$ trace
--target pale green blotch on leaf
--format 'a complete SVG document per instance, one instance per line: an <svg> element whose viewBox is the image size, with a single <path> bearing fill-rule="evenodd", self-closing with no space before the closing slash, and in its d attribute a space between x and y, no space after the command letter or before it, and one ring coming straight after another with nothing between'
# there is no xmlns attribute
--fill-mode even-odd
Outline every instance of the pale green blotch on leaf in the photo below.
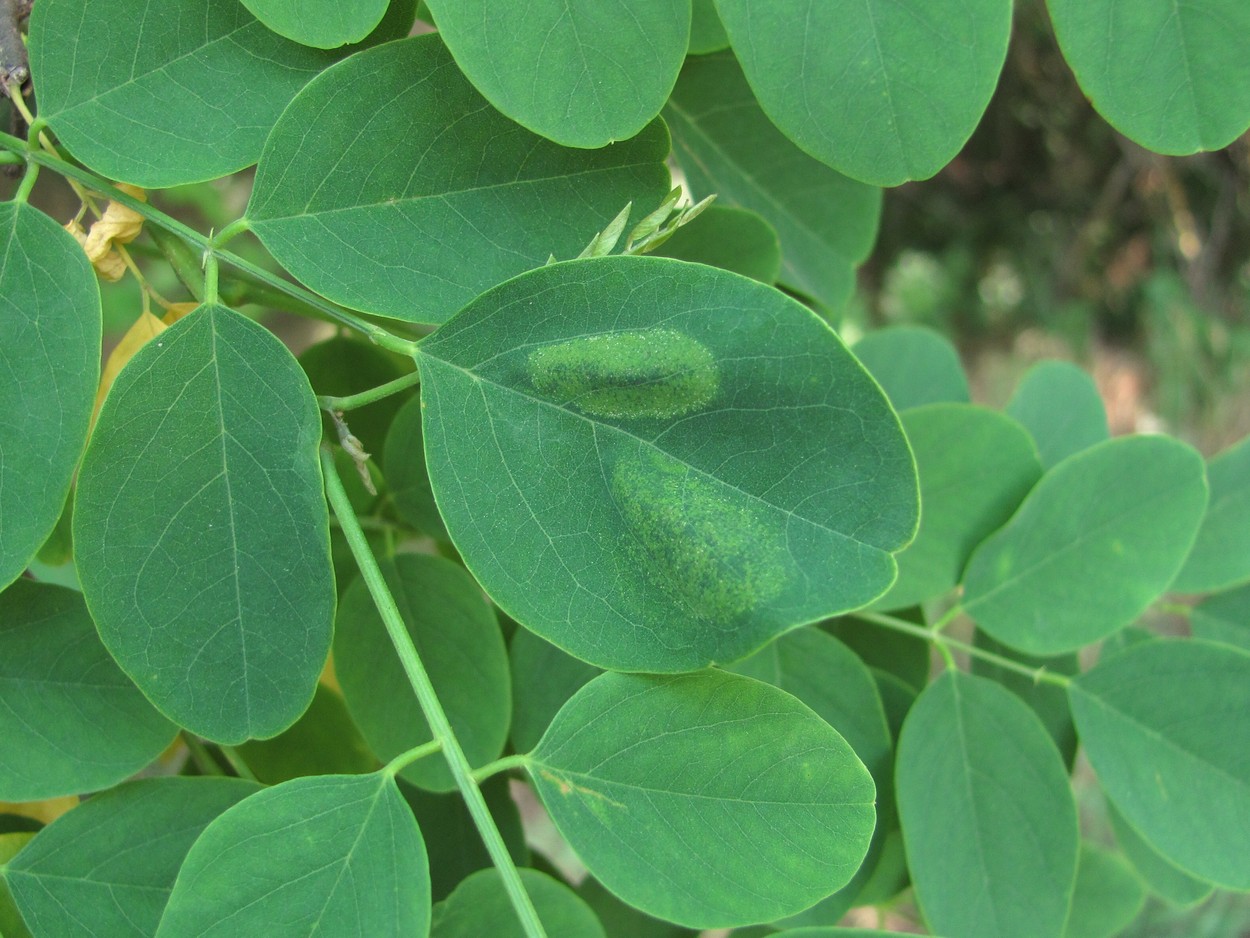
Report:
<svg viewBox="0 0 1250 938"><path fill-rule="evenodd" d="M635 540L628 548L654 583L700 618L729 621L781 592L792 572L782 536L750 508L727 500L721 483L705 479L669 456L652 451L640 450L617 463L611 474L611 489L618 508Z"/></svg>
<svg viewBox="0 0 1250 938"><path fill-rule="evenodd" d="M698 341L678 331L667 329L647 329L638 331L601 333L544 346L530 353L528 365L537 392L593 415L616 418L671 418L703 408L715 397L719 387L719 372L712 353Z"/></svg>

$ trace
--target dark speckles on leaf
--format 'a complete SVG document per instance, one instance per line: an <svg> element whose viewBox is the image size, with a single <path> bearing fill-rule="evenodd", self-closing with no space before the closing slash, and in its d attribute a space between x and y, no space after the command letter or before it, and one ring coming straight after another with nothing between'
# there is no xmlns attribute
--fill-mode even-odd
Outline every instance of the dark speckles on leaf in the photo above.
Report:
<svg viewBox="0 0 1250 938"><path fill-rule="evenodd" d="M720 388L719 372L713 354L704 345L679 331L658 328L587 336L540 347L529 354L527 365L535 389L547 398L570 405L587 414L608 418L671 418L702 409L712 401Z"/></svg>
<svg viewBox="0 0 1250 938"><path fill-rule="evenodd" d="M732 503L718 485L694 474L689 468L661 454L645 451L620 462L611 472L611 488L616 504L634 539L631 551L654 583L687 606L698 618L721 622L731 620L779 594L787 583L790 564L780 537L750 508Z"/></svg>

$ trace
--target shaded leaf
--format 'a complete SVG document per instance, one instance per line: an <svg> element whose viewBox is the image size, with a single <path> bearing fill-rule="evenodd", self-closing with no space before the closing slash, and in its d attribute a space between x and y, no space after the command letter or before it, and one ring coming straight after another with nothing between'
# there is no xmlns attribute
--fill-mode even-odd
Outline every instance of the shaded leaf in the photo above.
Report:
<svg viewBox="0 0 1250 938"><path fill-rule="evenodd" d="M427 0L440 32L461 70L494 107L528 129L568 147L600 147L634 136L657 115L670 94L689 44L691 0L600 0L587 4L570 4L563 0L531 0L524 4L495 0Z"/></svg>
<svg viewBox="0 0 1250 938"><path fill-rule="evenodd" d="M1027 935L1042 938L1062 935L1076 875L1078 844L1076 808L1061 759L1036 716L1015 696L988 680L949 670L921 694L905 722L899 744L896 775L898 805L912 880L925 919L935 933L971 938Z"/></svg>
<svg viewBox="0 0 1250 938"><path fill-rule="evenodd" d="M349 4L336 0L242 0L243 4L267 27L280 35L303 45L326 49L360 41L366 38L382 19L387 10L389 0L353 0Z"/></svg>
<svg viewBox="0 0 1250 938"><path fill-rule="evenodd" d="M1183 154L1222 148L1250 127L1250 67L1242 39L1250 30L1250 8L1240 0L1150 0L1124 5L1113 0L1047 0L1058 42L1082 89L1102 115L1116 129L1143 146L1160 153Z"/></svg>
<svg viewBox="0 0 1250 938"><path fill-rule="evenodd" d="M713 204L702 213L702 218L695 223L678 229L657 252L661 255L721 268L770 284L777 280L781 269L780 245L776 231L763 217L749 210Z"/></svg>
<svg viewBox="0 0 1250 938"><path fill-rule="evenodd" d="M915 540L896 556L899 569L898 580L873 607L886 610L906 608L949 592L960 580L966 561L980 542L1007 521L1042 474L1033 442L1023 428L1010 418L988 409L966 404L947 403L926 405L907 411L901 418L916 460L921 492L922 518Z"/></svg>
<svg viewBox="0 0 1250 938"><path fill-rule="evenodd" d="M47 826L9 865L4 875L23 915L36 935L75 936L153 936L186 854L203 829L222 812L260 789L255 783L240 779L165 777L130 782L93 797Z"/></svg>
<svg viewBox="0 0 1250 938"><path fill-rule="evenodd" d="M116 784L151 762L170 744L177 730L153 707L115 663L101 643L80 593L63 588L20 580L0 594L0 740L0 800L31 801L98 790Z"/></svg>
<svg viewBox="0 0 1250 938"><path fill-rule="evenodd" d="M591 876L587 876L577 888L577 893L590 907L598 919L607 938L697 938L698 932L651 917L621 901Z"/></svg>
<svg viewBox="0 0 1250 938"><path fill-rule="evenodd" d="M440 510L461 557L496 603L517 621L583 660L605 667L672 672L740 658L788 629L870 602L894 579L892 552L912 537L916 518L916 489L910 452L886 400L826 325L803 307L762 285L715 269L660 258L608 257L565 263L530 272L481 297L419 346L428 468Z"/></svg>
<svg viewBox="0 0 1250 938"><path fill-rule="evenodd" d="M276 123L261 159L247 215L256 233L283 266L314 290L348 306L413 322L440 323L484 290L555 255L571 258L630 201L640 205L657 204L671 187L664 161L670 146L662 122L652 122L635 138L598 151L567 150L535 136L491 109L462 76L437 36L420 36L357 53L307 85ZM342 172L343 165L369 165L368 173Z"/></svg>
<svg viewBox="0 0 1250 938"><path fill-rule="evenodd" d="M625 901L654 916L694 928L725 927L769 920L799 911L847 881L862 862L875 821L872 777L839 734L796 698L761 682L715 670L673 677L606 674L592 680L565 705L531 757L530 772L553 821L596 878Z"/></svg>
<svg viewBox="0 0 1250 938"><path fill-rule="evenodd" d="M1089 374L1071 363L1060 361L1043 361L1030 369L1021 380L1005 410L1029 431L1036 443L1043 468L1049 469L1069 456L1102 442L1110 437L1106 412L1097 388Z"/></svg>
<svg viewBox="0 0 1250 938"><path fill-rule="evenodd" d="M270 127L294 95L307 81L333 61L333 56L285 40L258 23L237 0L95 0L87 5L77 0L41 0L30 19L30 58L39 94L40 114L75 156L104 176L152 189L221 177L256 162Z"/></svg>
<svg viewBox="0 0 1250 938"><path fill-rule="evenodd" d="M309 703L329 648L334 600L326 506L317 456L320 422L308 382L285 347L271 333L222 306L202 306L141 349L117 379L102 409L79 475L73 524L78 570L88 605L106 646L127 674L167 717L205 737L227 744L276 735L295 721Z"/></svg>
<svg viewBox="0 0 1250 938"><path fill-rule="evenodd" d="M1156 894L1172 905L1183 907L1193 906L1210 896L1213 890L1212 885L1181 870L1162 856L1131 827L1112 803L1106 802L1107 814L1119 848L1149 888Z"/></svg>
<svg viewBox="0 0 1250 938"><path fill-rule="evenodd" d="M218 817L203 831L186 858L157 933L159 938L250 935L301 936L320 931L327 935L409 936L427 933L431 906L427 857L420 832L392 777L379 773L360 776L323 776L293 780L252 795Z"/></svg>
<svg viewBox="0 0 1250 938"><path fill-rule="evenodd" d="M968 382L957 351L948 339L928 328L916 326L894 326L869 332L852 347L852 351L881 385L896 410L900 411L928 404L948 402L965 404L971 399Z"/></svg>
<svg viewBox="0 0 1250 938"><path fill-rule="evenodd" d="M1191 552L1171 585L1173 592L1206 592L1230 588L1250 580L1250 437L1212 457L1207 466L1210 495L1206 513Z"/></svg>
<svg viewBox="0 0 1250 938"><path fill-rule="evenodd" d="M930 672L931 649L929 643L922 638L872 623L849 615L823 623L822 627L848 646L869 666L878 668L896 677L911 688L913 697L927 685ZM902 610L896 616L922 626L926 625L921 610Z"/></svg>
<svg viewBox="0 0 1250 938"><path fill-rule="evenodd" d="M778 0L763 7L746 0L717 0L717 10L750 83L768 117L805 151L851 177L880 186L930 178L956 155L977 125L995 88L1007 51L1013 5L1005 0L910 0Z"/></svg>
<svg viewBox="0 0 1250 938"><path fill-rule="evenodd" d="M1134 920L1145 904L1146 892L1141 882L1125 860L1115 853L1086 842L1082 843L1075 889L1069 918L1063 934L1065 938L1113 938Z"/></svg>
<svg viewBox="0 0 1250 938"><path fill-rule="evenodd" d="M443 558L419 554L401 554L380 564L411 638L469 762L477 767L499 756L508 735L511 701L507 653L496 620L473 579L459 566ZM336 671L349 711L375 753L385 761L434 738L364 581L356 580L345 592L338 611L334 648ZM436 791L450 791L456 786L443 759L437 755L405 766L400 776L416 785Z"/></svg>
<svg viewBox="0 0 1250 938"><path fill-rule="evenodd" d="M1129 824L1163 855L1186 872L1233 889L1250 890L1250 853L1245 850L1245 831L1250 830L1250 653L1224 645L1195 640L1146 642L1115 654L1078 678L1068 687L1071 706L1083 747L1107 794Z"/></svg>
<svg viewBox="0 0 1250 938"><path fill-rule="evenodd" d="M419 396L412 396L395 415L387 434L382 454L385 479L397 512L402 519L426 534L439 540L447 541L448 535L435 501L427 470L422 427L422 404Z"/></svg>
<svg viewBox="0 0 1250 938"><path fill-rule="evenodd" d="M519 752L528 752L535 747L562 706L581 687L600 673L600 669L575 658L526 629L518 629L511 639L509 652L512 678L513 710L511 737L514 748Z"/></svg>
<svg viewBox="0 0 1250 938"><path fill-rule="evenodd" d="M430 938L476 938L487 935L497 938L525 938L526 934L511 904L497 869L483 869L467 877L447 898L435 907ZM536 909L539 919L549 935L564 938L604 938L605 934L594 913L572 889L549 876L532 869L520 869L521 880Z"/></svg>
<svg viewBox="0 0 1250 938"><path fill-rule="evenodd" d="M1223 642L1240 647L1250 652L1250 585L1209 597L1194 607L1191 613L1191 626L1194 637Z"/></svg>
<svg viewBox="0 0 1250 938"><path fill-rule="evenodd" d="M688 59L664 113L673 136L674 154L696 198L716 193L719 204L737 205L758 213L776 229L782 248L781 282L836 312L844 306L854 287L854 268L867 257L875 241L881 206L881 191L850 180L809 157L783 136L762 112L731 52Z"/></svg>
<svg viewBox="0 0 1250 938"><path fill-rule="evenodd" d="M340 774L365 774L377 768L375 759L351 719L341 696L319 683L310 706L294 724L276 736L266 740L251 740L237 747L236 751L260 782L270 785L304 776Z"/></svg>
<svg viewBox="0 0 1250 938"><path fill-rule="evenodd" d="M0 540L0 590L20 575L57 525L87 433L99 370L101 335L100 297L95 277L77 242L48 216L24 203L0 203L0 354L0 515L3 519L3 536Z"/></svg>
<svg viewBox="0 0 1250 938"><path fill-rule="evenodd" d="M728 48L729 40L715 8L714 0L693 0L689 50L689 54L706 54Z"/></svg>
<svg viewBox="0 0 1250 938"><path fill-rule="evenodd" d="M1074 455L1046 473L1008 524L982 543L969 561L964 577L964 609L987 633L1015 649L1038 655L1058 655L1105 637L1131 622L1168 588L1191 546L1206 505L1205 471L1199 455L1185 444L1163 436L1137 436L1113 439Z"/></svg>

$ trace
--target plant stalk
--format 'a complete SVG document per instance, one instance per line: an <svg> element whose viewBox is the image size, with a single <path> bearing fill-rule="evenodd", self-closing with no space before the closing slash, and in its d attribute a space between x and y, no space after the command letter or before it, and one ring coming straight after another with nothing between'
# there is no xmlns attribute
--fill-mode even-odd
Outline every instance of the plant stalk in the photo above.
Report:
<svg viewBox="0 0 1250 938"><path fill-rule="evenodd" d="M336 411L343 412L359 408L391 396L419 383L421 374L416 370L379 386L355 394L339 397L327 395L319 396L318 402L321 409L332 412Z"/></svg>
<svg viewBox="0 0 1250 938"><path fill-rule="evenodd" d="M328 449L322 448L321 459L327 496L408 678L435 740L440 744L450 770L489 854L500 873L505 888L528 938L548 938L499 831L491 815L465 756L408 633L400 613L358 522Z"/></svg>

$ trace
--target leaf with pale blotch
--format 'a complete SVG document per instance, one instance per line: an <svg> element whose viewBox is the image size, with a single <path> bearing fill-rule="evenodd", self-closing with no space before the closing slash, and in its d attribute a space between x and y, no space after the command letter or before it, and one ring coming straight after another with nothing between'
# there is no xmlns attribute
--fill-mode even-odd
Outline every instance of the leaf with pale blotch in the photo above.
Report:
<svg viewBox="0 0 1250 938"><path fill-rule="evenodd" d="M318 776L285 782L244 799L208 824L187 855L157 932L157 938L180 938L187 935L226 938L242 935L313 935L407 936L427 934L431 906L427 854L417 825L391 777L384 773L358 776Z"/></svg>
<svg viewBox="0 0 1250 938"><path fill-rule="evenodd" d="M166 716L207 738L231 744L276 735L296 720L309 703L329 649L334 601L326 507L317 452L321 423L308 381L286 348L268 331L222 306L202 306L143 347L119 375L102 408L79 475L74 514L74 540L82 589L105 644L120 666Z"/></svg>
<svg viewBox="0 0 1250 938"><path fill-rule="evenodd" d="M549 255L572 258L630 202L642 206L658 204L672 187L664 160L670 147L662 121L651 122L636 137L599 150L566 149L532 134L492 109L466 80L437 36L420 36L357 53L309 83L274 126L259 165L247 215L256 233L284 267L314 290L345 305L412 322L440 323L489 287L545 262ZM343 173L342 166L355 162L370 166L367 173Z"/></svg>
<svg viewBox="0 0 1250 938"><path fill-rule="evenodd" d="M691 17L691 0L604 0L571 4L564 0L529 0L521 5L508 0L426 0L440 31L460 68L488 101L504 114L534 132L566 146L596 148L632 137L657 115L669 95L688 48Z"/></svg>
<svg viewBox="0 0 1250 938"><path fill-rule="evenodd" d="M949 402L966 403L970 401L969 385L956 348L948 339L931 329L915 326L895 326L867 333L851 349L886 392L895 408L900 411L928 404Z"/></svg>
<svg viewBox="0 0 1250 938"><path fill-rule="evenodd" d="M1108 636L1131 622L1168 588L1189 551L1206 508L1207 493L1204 467L1200 456L1190 446L1163 436L1136 436L1113 439L1069 457L1044 475L1009 522L981 544L971 558L964 575L964 608L980 627L1006 645L1036 655L1054 655L1074 650Z"/></svg>
<svg viewBox="0 0 1250 938"><path fill-rule="evenodd" d="M77 0L41 0L32 13L30 25L30 63L39 91L40 115L72 153L103 176L154 189L224 176L255 162L272 124L295 93L318 72L333 62L334 56L284 40L254 19L240 3L215 0L95 0L85 5Z"/></svg>
<svg viewBox="0 0 1250 938"><path fill-rule="evenodd" d="M0 800L31 801L94 791L116 784L153 761L171 742L177 729L159 714L115 663L101 643L80 593L65 588L20 580L0 594L0 739Z"/></svg>
<svg viewBox="0 0 1250 938"><path fill-rule="evenodd" d="M153 936L186 854L204 828L222 812L259 790L257 783L233 778L171 778L145 779L128 783L94 796L41 831L34 841L9 865L4 875L23 914L37 935L76 936Z"/></svg>
<svg viewBox="0 0 1250 938"><path fill-rule="evenodd" d="M770 119L806 152L853 178L879 186L930 178L956 155L975 129L995 88L1006 55L1013 5L1007 0L777 0L762 6L750 0L716 0L717 10L750 83Z"/></svg>
<svg viewBox="0 0 1250 938"><path fill-rule="evenodd" d="M1119 808L1125 820L1167 859L1188 873L1232 889L1250 890L1250 853L1245 848L1245 832L1250 829L1250 653L1227 645L1191 640L1146 642L1127 649L1099 663L1068 686L1072 711L1084 750L1109 799Z"/></svg>
<svg viewBox="0 0 1250 938"><path fill-rule="evenodd" d="M101 324L99 289L91 267L73 238L48 216L24 203L0 203L0 344L0 486L0 516L4 534L0 539L0 590L21 574L57 524L86 438L99 371Z"/></svg>
<svg viewBox="0 0 1250 938"><path fill-rule="evenodd" d="M776 128L762 112L731 52L688 59L663 114L673 135L674 154L696 198L716 193L720 205L736 205L758 213L777 230L782 252L781 282L838 313L853 291L855 267L869 255L876 236L881 204L881 190L850 180L802 152Z"/></svg>
<svg viewBox="0 0 1250 938"><path fill-rule="evenodd" d="M1005 935L1061 938L1076 877L1078 849L1077 813L1066 772L1052 742L1033 713L1013 694L985 679L949 670L923 692L908 716L899 741L896 772L897 798L909 867L924 919L936 933L971 938L1000 938Z"/></svg>
<svg viewBox="0 0 1250 938"><path fill-rule="evenodd" d="M431 938L477 938L488 935L492 938L526 938L526 933L512 906L498 870L484 869L467 876L446 899L435 906L430 933ZM521 880L548 935L563 938L605 938L605 933L594 913L578 895L566 885L537 870L520 869Z"/></svg>
<svg viewBox="0 0 1250 938"><path fill-rule="evenodd" d="M579 658L606 668L675 672L740 658L787 630L871 602L893 581L895 551L911 537L916 523L916 484L911 454L883 395L829 328L803 306L760 284L716 269L661 258L609 257L563 263L527 273L484 295L419 346L428 473L447 529L466 564L495 602L517 621Z"/></svg>
<svg viewBox="0 0 1250 938"><path fill-rule="evenodd" d="M672 677L608 674L593 679L565 705L528 761L529 772L555 824L593 875L623 900L652 915L694 928L728 927L770 920L802 910L847 881L861 864L873 830L875 793L871 776L843 738L804 704L777 688L740 676L712 670Z"/></svg>
<svg viewBox="0 0 1250 938"><path fill-rule="evenodd" d="M1047 5L1061 49L1083 91L1104 118L1125 135L1148 149L1170 155L1223 148L1250 127L1250 65L1243 39L1250 31L1250 7L1241 0L1137 0L1128 4L1110 0L1049 0Z"/></svg>

